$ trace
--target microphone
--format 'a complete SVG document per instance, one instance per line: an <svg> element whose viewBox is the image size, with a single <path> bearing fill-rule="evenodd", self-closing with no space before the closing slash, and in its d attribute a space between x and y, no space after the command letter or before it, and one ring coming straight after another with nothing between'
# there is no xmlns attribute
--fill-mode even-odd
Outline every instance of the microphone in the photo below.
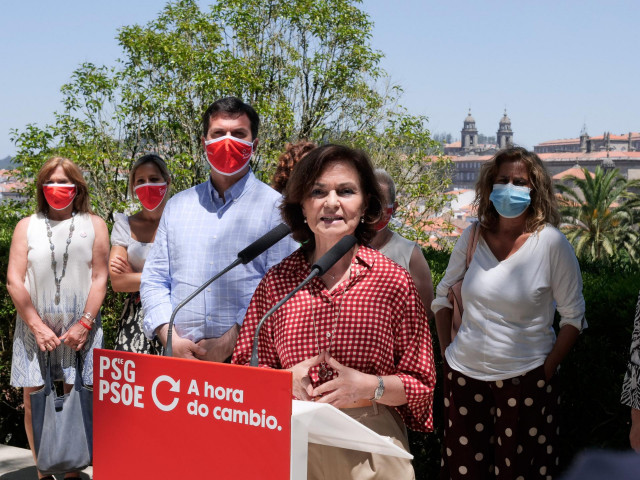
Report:
<svg viewBox="0 0 640 480"><path fill-rule="evenodd" d="M286 223L281 223L258 239L241 251L237 255L242 264L247 264L259 255L288 235L291 231L289 227Z"/></svg>
<svg viewBox="0 0 640 480"><path fill-rule="evenodd" d="M356 244L357 240L353 235L347 235L342 238L326 253L317 261L313 265L311 269L311 273L291 292L284 297L265 314L258 324L255 331L251 357L250 366L258 367L258 341L260 329L264 323L274 312L291 298L301 289L315 277L324 274Z"/></svg>
<svg viewBox="0 0 640 480"><path fill-rule="evenodd" d="M169 328L167 336L167 344L165 348L164 356L172 357L172 331L176 314L185 305L206 288L210 284L232 269L241 264L247 264L268 249L285 237L290 233L290 227L284 223L283 222L262 236L238 253L238 258L227 267L207 281L186 298L173 310L169 323Z"/></svg>

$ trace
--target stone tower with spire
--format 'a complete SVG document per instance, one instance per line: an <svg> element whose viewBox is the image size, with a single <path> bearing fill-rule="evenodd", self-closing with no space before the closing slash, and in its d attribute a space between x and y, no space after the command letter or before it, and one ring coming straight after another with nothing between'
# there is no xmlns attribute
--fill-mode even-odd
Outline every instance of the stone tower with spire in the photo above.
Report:
<svg viewBox="0 0 640 480"><path fill-rule="evenodd" d="M464 121L463 128L461 131L461 146L464 151L469 151L476 148L478 144L478 131L475 124L475 120L471 114L471 110L470 108L467 116Z"/></svg>
<svg viewBox="0 0 640 480"><path fill-rule="evenodd" d="M580 142L580 151L583 153L589 153L591 150L591 143L587 130L586 124L584 124L581 131L580 138L579 136Z"/></svg>
<svg viewBox="0 0 640 480"><path fill-rule="evenodd" d="M497 133L497 145L498 149L502 149L513 145L513 132L511 126L511 121L507 115L506 107L502 118L499 123L499 127Z"/></svg>

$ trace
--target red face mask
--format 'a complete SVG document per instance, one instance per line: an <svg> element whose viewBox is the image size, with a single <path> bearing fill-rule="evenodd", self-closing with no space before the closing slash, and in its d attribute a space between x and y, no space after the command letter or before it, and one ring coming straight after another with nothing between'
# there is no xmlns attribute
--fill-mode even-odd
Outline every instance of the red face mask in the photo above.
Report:
<svg viewBox="0 0 640 480"><path fill-rule="evenodd" d="M142 184L135 187L134 191L144 208L149 211L155 210L162 202L168 190L166 182L162 183L152 183Z"/></svg>
<svg viewBox="0 0 640 480"><path fill-rule="evenodd" d="M237 173L243 169L248 163L251 157L253 150L253 143L236 138L229 135L211 140L205 142L205 151L209 162L212 168L221 174L229 176Z"/></svg>
<svg viewBox="0 0 640 480"><path fill-rule="evenodd" d="M43 192L46 200L50 207L56 210L62 210L68 207L73 201L76 195L76 184L60 184L50 183L43 185Z"/></svg>
<svg viewBox="0 0 640 480"><path fill-rule="evenodd" d="M393 205L387 205L387 206L384 211L383 215L381 219L374 227L376 231L380 231L384 229L388 224L393 214Z"/></svg>

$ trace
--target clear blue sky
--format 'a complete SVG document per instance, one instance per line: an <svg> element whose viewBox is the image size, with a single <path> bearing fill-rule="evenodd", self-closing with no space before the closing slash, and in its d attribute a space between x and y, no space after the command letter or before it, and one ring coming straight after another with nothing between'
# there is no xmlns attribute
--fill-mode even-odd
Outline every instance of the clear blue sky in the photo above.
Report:
<svg viewBox="0 0 640 480"><path fill-rule="evenodd" d="M505 106L511 119L516 143L529 147L544 140L577 137L584 122L591 136L602 134L605 130L617 134L640 130L639 62L640 0L511 0L405 1L365 0L363 6L375 23L372 45L386 54L382 64L394 81L405 87L402 102L411 112L428 116L432 132L448 132L457 137L470 107L480 133L494 135ZM52 111L61 110L59 89L79 63L111 64L122 54L114 36L120 26L146 22L154 18L166 2L158 0L111 0L104 2L67 0L60 2L9 2L3 5L0 21L0 159L16 151L8 138L10 128L23 129L27 123L45 124L53 119Z"/></svg>

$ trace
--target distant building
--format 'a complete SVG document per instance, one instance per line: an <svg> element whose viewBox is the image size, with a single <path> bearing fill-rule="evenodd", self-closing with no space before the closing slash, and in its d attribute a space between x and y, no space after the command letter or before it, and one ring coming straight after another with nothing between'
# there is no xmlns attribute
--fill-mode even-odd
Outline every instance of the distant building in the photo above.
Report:
<svg viewBox="0 0 640 480"><path fill-rule="evenodd" d="M15 172L4 169L0 169L0 203L6 200L13 200L22 201L25 199L21 194L22 188L24 187L24 183L18 181L14 178Z"/></svg>
<svg viewBox="0 0 640 480"><path fill-rule="evenodd" d="M468 114L464 120L461 132L461 140L444 145L444 151L445 155L474 155L493 154L498 150L507 146L513 144L513 132L511 128L511 121L507 115L506 108L503 116L499 122L498 129L496 133L496 137L488 137L493 141L481 143L483 139L484 135L479 135L474 117L471 114L470 108Z"/></svg>
<svg viewBox="0 0 640 480"><path fill-rule="evenodd" d="M479 174L480 169L483 163L491 159L495 151L481 155L455 155L450 157L454 164L454 172L452 178L452 187L456 189L474 189L475 184Z"/></svg>
<svg viewBox="0 0 640 480"><path fill-rule="evenodd" d="M599 166L605 169L612 169L617 168L623 176L630 180L640 178L640 151L629 152L625 151L600 151L587 153L577 152L543 153L538 154L552 177L573 168L586 168L592 173ZM492 154L485 155L474 155L450 156L456 168L452 180L452 187L460 189L473 189L475 185L482 164L492 158Z"/></svg>
<svg viewBox="0 0 640 480"><path fill-rule="evenodd" d="M632 132L622 135L612 135L609 131L598 137L589 137L585 125L578 138L546 141L534 146L534 152L538 154L547 167L552 176L574 167L579 168L585 167L592 172L599 166L608 169L616 168L628 179L640 179L640 133ZM491 158L498 150L514 144L511 122L506 111L499 123L495 144L479 144L478 139L478 131L470 109L461 129L461 141L445 145L444 153L452 158L455 166L452 187L458 189L473 189L482 164Z"/></svg>
<svg viewBox="0 0 640 480"><path fill-rule="evenodd" d="M609 132L605 132L602 136L590 137L587 132L584 126L579 138L552 140L540 143L534 147L534 152L539 154L544 153L554 153L577 152L585 153L609 151L622 152L636 152L640 151L640 133L636 132L630 132L626 134L617 135L613 135Z"/></svg>
<svg viewBox="0 0 640 480"><path fill-rule="evenodd" d="M622 175L629 179L637 178L640 173L640 151L598 151L586 153L579 152L577 153L570 152L556 153L542 153L538 154L552 176L562 172L573 167L584 168L592 172L599 166L605 169L618 169Z"/></svg>

